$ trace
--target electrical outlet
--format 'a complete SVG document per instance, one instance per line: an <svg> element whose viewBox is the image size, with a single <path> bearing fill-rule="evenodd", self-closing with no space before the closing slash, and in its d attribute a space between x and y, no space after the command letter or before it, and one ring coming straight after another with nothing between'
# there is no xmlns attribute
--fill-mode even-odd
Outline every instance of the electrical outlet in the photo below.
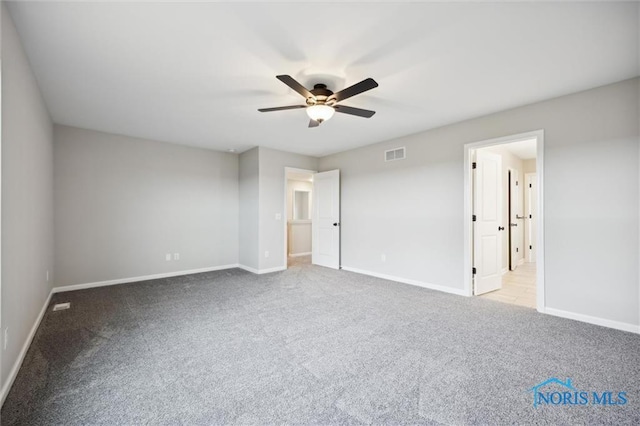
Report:
<svg viewBox="0 0 640 426"><path fill-rule="evenodd" d="M269 258L270 254L269 251L265 251L264 256L266 257L264 258Z"/></svg>
<svg viewBox="0 0 640 426"><path fill-rule="evenodd" d="M180 260L180 254L178 253L174 253L173 258L175 260Z"/></svg>
<svg viewBox="0 0 640 426"><path fill-rule="evenodd" d="M171 261L171 257L172 258L170 253L167 253L165 256L165 260L167 261Z"/></svg>
<svg viewBox="0 0 640 426"><path fill-rule="evenodd" d="M381 260L383 263L386 262L386 254L381 254Z"/></svg>
<svg viewBox="0 0 640 426"><path fill-rule="evenodd" d="M9 335L9 327L6 327L4 331L3 344L3 349L6 350L8 345Z"/></svg>

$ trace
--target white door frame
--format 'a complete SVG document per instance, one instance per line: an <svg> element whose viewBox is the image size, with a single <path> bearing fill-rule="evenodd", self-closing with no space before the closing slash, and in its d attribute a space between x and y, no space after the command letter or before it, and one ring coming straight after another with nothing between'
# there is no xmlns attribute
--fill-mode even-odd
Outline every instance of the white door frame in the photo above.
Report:
<svg viewBox="0 0 640 426"><path fill-rule="evenodd" d="M538 223L537 236L536 289L537 308L538 312L544 312L545 306L544 255L544 210L543 206L544 170L544 130L535 131L502 137L470 143L464 145L464 237L464 295L473 296L472 279L472 256L473 252L472 213L472 170L471 151L483 147L499 145L526 140L536 139L536 171L538 175L538 183L537 194L538 200L537 211Z"/></svg>
<svg viewBox="0 0 640 426"><path fill-rule="evenodd" d="M288 192L288 179L287 177L289 172L305 173L309 173L314 174L318 171L297 168L291 167L284 167L284 187L283 228L283 251L284 255L283 259L283 268L285 271L288 267L288 243L287 239L288 235L288 220L287 216L288 212L288 206L287 202ZM312 195L312 204L313 202L313 193Z"/></svg>
<svg viewBox="0 0 640 426"><path fill-rule="evenodd" d="M531 256L531 252L532 250L527 247L532 244L531 243L530 233L531 221L529 221L524 233L525 237L524 245L525 257L525 262L530 262ZM523 205L524 216L527 217L528 212L530 208L531 201L527 198L528 190L527 184L532 176L537 176L536 172L529 172L524 174L525 180L524 190L525 194L524 198L527 209L525 210ZM536 186L537 184L537 177L536 178ZM536 250L537 248L537 242L536 244ZM537 220L537 216L535 219Z"/></svg>

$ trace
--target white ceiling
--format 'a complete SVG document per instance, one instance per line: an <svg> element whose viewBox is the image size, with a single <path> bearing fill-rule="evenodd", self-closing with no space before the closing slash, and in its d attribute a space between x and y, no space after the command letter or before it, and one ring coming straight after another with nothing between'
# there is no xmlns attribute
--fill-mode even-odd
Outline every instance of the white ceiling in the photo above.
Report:
<svg viewBox="0 0 640 426"><path fill-rule="evenodd" d="M519 158L525 160L533 159L536 158L536 139L527 140L500 145L499 146Z"/></svg>
<svg viewBox="0 0 640 426"><path fill-rule="evenodd" d="M9 6L55 123L220 150L235 149L239 152L257 145L316 156L326 155L522 105L638 76L640 72L639 58L638 3L310 3L278 3L52 2L13 2ZM307 86L324 81L334 92L370 76L380 84L378 88L348 100L343 104L378 111L370 120L338 113L319 128L309 129L305 110L259 113L256 108L299 104L304 99L276 79L276 74L289 74Z"/></svg>

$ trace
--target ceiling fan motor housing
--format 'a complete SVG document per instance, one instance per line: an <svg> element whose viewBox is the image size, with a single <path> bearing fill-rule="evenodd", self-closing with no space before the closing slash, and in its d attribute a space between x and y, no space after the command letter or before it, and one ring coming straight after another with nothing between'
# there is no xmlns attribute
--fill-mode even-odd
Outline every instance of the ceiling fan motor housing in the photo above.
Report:
<svg viewBox="0 0 640 426"><path fill-rule="evenodd" d="M313 89L309 92L314 95L315 99L310 97L305 100L308 106L319 104L326 104L330 106L334 103L330 100L328 103L327 100L334 93L330 90L329 90L325 84L315 84Z"/></svg>

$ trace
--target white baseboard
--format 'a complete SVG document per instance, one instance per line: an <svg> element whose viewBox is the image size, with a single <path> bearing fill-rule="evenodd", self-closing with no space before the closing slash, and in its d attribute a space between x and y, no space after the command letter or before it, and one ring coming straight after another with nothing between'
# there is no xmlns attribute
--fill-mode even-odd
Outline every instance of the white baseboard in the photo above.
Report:
<svg viewBox="0 0 640 426"><path fill-rule="evenodd" d="M419 281L415 280L398 277L349 267L343 266L340 268L347 271L389 280L421 287L453 294L463 296L468 296L464 290L465 289L458 289Z"/></svg>
<svg viewBox="0 0 640 426"><path fill-rule="evenodd" d="M282 271L287 269L287 268L283 266L265 269L258 269L240 264L236 266L239 268L255 274L263 274Z"/></svg>
<svg viewBox="0 0 640 426"><path fill-rule="evenodd" d="M272 268L264 269L259 270L258 274L263 274L277 272L286 270L287 268L283 266L279 266L281 267L276 267Z"/></svg>
<svg viewBox="0 0 640 426"><path fill-rule="evenodd" d="M518 260L517 264L519 265L523 265L525 263L525 259L523 258L522 258Z"/></svg>
<svg viewBox="0 0 640 426"><path fill-rule="evenodd" d="M6 381L2 386L0 393L0 406L1 408L15 380L36 332L45 314L51 300L53 294L53 290L51 290L25 341L19 354L8 376Z"/></svg>
<svg viewBox="0 0 640 426"><path fill-rule="evenodd" d="M600 318L587 315L570 312L547 307L543 310L539 312L559 317L575 320L601 326L616 329L633 333L640 334L640 325L638 325Z"/></svg>
<svg viewBox="0 0 640 426"><path fill-rule="evenodd" d="M303 253L289 254L289 257L296 257L307 256L313 254L310 252L307 252Z"/></svg>
<svg viewBox="0 0 640 426"><path fill-rule="evenodd" d="M228 269L239 267L239 264L228 264L230 265L225 265L203 268L179 271L134 277L111 280L97 282L78 284L65 286L55 287L52 290L53 293L72 291L91 288L143 281L155 279L165 278L186 275L214 271Z"/></svg>
<svg viewBox="0 0 640 426"><path fill-rule="evenodd" d="M255 274L259 274L259 270L255 268L240 264L237 267L244 270Z"/></svg>
<svg viewBox="0 0 640 426"><path fill-rule="evenodd" d="M506 267L502 269L502 275L507 274L505 273L509 272L509 269L510 268Z"/></svg>

